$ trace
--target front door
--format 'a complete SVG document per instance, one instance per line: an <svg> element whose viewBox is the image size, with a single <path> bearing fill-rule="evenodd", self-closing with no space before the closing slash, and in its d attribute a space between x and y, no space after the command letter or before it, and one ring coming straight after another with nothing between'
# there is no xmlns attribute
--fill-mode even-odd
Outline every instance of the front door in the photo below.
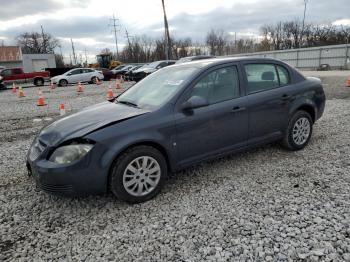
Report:
<svg viewBox="0 0 350 262"><path fill-rule="evenodd" d="M176 110L175 115L177 134L176 140L179 165L185 165L209 157L221 154L231 150L245 146L247 141L248 133L247 97L241 97L239 70L237 66L233 64L229 66L216 68L211 70L196 81L194 85L188 88L179 103L182 103L193 96L200 96L207 99L209 105L200 108L184 111L179 106Z"/></svg>

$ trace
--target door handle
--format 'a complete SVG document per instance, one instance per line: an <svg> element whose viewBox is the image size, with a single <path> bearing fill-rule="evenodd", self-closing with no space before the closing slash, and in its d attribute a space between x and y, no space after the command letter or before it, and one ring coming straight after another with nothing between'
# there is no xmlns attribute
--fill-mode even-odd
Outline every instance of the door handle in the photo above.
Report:
<svg viewBox="0 0 350 262"><path fill-rule="evenodd" d="M283 95L282 95L281 99L285 101L288 100L293 100L294 98L294 96L285 94Z"/></svg>
<svg viewBox="0 0 350 262"><path fill-rule="evenodd" d="M234 108L230 111L233 113L235 113L246 110L246 109L247 108L243 107L235 106L237 107L232 107Z"/></svg>

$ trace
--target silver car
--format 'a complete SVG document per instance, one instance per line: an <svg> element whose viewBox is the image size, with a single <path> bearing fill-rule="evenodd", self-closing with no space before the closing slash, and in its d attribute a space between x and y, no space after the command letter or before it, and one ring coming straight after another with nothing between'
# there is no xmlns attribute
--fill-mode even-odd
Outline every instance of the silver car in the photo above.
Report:
<svg viewBox="0 0 350 262"><path fill-rule="evenodd" d="M96 83L98 78L98 80L103 80L104 76L102 72L93 69L87 68L74 68L76 69L72 69L61 75L56 76L51 78L51 82L54 84L58 84L60 86L67 86L68 84L72 84L80 82L84 83L82 82Z"/></svg>

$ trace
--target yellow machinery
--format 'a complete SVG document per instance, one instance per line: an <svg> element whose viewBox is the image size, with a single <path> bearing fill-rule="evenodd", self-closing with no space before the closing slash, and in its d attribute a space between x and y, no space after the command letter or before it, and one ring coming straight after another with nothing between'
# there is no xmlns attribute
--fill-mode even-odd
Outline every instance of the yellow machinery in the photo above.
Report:
<svg viewBox="0 0 350 262"><path fill-rule="evenodd" d="M93 64L89 64L89 67L94 68L105 68L112 69L116 67L121 64L122 64L122 62L115 60L112 59L112 55L110 54L100 54L96 56L97 59L97 63Z"/></svg>

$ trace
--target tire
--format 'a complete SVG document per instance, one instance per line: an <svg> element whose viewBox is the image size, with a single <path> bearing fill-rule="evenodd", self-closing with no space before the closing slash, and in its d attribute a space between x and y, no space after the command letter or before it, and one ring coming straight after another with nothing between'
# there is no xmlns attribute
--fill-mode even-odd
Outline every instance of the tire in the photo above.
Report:
<svg viewBox="0 0 350 262"><path fill-rule="evenodd" d="M59 81L59 86L66 87L68 85L68 81L64 79L63 79Z"/></svg>
<svg viewBox="0 0 350 262"><path fill-rule="evenodd" d="M139 203L147 201L156 196L160 191L167 175L167 164L165 159L161 152L154 148L149 146L136 146L126 151L116 159L113 165L110 177L109 185L113 194L119 199L131 203ZM142 163L147 163L148 168L142 168ZM147 173L152 169L154 173Z"/></svg>
<svg viewBox="0 0 350 262"><path fill-rule="evenodd" d="M101 79L98 79L98 77L92 77L91 79L91 83L94 84L96 84L97 79L99 80Z"/></svg>
<svg viewBox="0 0 350 262"><path fill-rule="evenodd" d="M37 86L43 86L44 84L44 79L40 78L36 78L34 81L34 85Z"/></svg>
<svg viewBox="0 0 350 262"><path fill-rule="evenodd" d="M282 146L287 149L293 151L300 150L304 148L308 143L312 135L313 123L312 119L309 113L302 111L297 111L291 118L288 124L284 137L282 141Z"/></svg>

